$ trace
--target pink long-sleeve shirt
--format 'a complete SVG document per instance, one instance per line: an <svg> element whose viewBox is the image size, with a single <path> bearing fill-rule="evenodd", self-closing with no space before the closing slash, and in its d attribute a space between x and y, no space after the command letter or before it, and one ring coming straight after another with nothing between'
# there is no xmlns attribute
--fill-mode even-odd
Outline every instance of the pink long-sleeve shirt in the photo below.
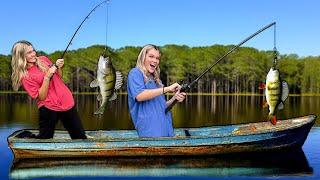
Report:
<svg viewBox="0 0 320 180"><path fill-rule="evenodd" d="M43 106L49 109L56 111L65 111L71 109L74 105L74 101L72 93L64 83L60 76L56 72L52 77L50 81L46 98L43 100L38 99L40 87L41 87L45 77L45 73L40 70L36 65L35 65L27 69L29 75L23 78L22 79L22 86L32 98L37 100L38 109ZM52 63L48 58L44 56L39 56L39 60L43 62L46 66L51 67Z"/></svg>

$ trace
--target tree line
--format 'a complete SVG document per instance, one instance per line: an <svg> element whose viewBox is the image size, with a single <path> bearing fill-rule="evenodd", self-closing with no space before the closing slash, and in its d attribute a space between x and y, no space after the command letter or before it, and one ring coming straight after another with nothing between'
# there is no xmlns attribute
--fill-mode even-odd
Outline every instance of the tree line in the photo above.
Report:
<svg viewBox="0 0 320 180"><path fill-rule="evenodd" d="M232 53L211 69L196 85L191 91L197 93L248 93L252 94L261 93L258 87L260 83L264 83L268 72L272 65L274 53L273 51L260 51L254 48L242 47ZM160 47L161 55L161 61L160 65L163 84L168 85L174 82L191 82L206 69L214 63L234 46L215 45L202 47L190 47L183 45L166 45ZM299 57L293 53L288 55L279 55L277 67L279 69L281 78L289 84L290 93L297 94L320 94L320 56ZM104 52L105 46L100 45L96 45L85 48L81 48L76 50L68 51L64 57L65 61L63 80L75 92L95 92L96 90L89 87L90 82L96 77L96 72L99 55ZM126 77L131 68L135 67L137 57L142 47L127 46L117 49L107 48L107 54L111 59L114 67L123 74L125 82L120 91L126 92ZM0 91L11 91L11 55L0 55ZM48 54L40 50L37 55L45 55L54 61L62 55L62 51L58 51Z"/></svg>

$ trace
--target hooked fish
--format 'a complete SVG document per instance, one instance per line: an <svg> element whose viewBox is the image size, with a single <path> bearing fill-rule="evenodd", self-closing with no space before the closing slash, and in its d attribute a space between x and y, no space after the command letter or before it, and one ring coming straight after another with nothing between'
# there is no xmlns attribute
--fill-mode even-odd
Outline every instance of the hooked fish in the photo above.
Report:
<svg viewBox="0 0 320 180"><path fill-rule="evenodd" d="M280 76L279 70L272 66L267 75L265 88L266 88L265 92L267 103L269 107L268 121L269 119L273 125L275 125L277 121L276 115L276 111L284 108L284 101L287 99L289 91L288 85L285 81L281 81Z"/></svg>
<svg viewBox="0 0 320 180"><path fill-rule="evenodd" d="M109 57L100 56L99 59L98 64L97 75L97 79L93 80L90 84L90 88L99 87L100 91L100 92L97 98L100 102L100 106L97 111L94 112L94 114L103 114L105 110L106 104L107 106L108 101L112 101L116 99L117 97L116 90L120 89L123 83L123 78L120 72L115 70Z"/></svg>

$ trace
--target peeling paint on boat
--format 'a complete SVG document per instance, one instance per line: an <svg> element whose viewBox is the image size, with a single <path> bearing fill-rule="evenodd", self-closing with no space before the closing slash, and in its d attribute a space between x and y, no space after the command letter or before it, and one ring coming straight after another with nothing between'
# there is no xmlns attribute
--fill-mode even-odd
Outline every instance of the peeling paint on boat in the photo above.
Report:
<svg viewBox="0 0 320 180"><path fill-rule="evenodd" d="M67 131L56 131L53 139L23 139L15 137L24 130L17 131L8 137L8 143L16 158L64 157L78 157L101 156L150 156L173 155L206 155L245 152L277 150L288 148L296 148L302 146L308 134L316 119L316 115L310 115L286 120L280 120L275 126L268 122L253 123L236 125L193 128L186 129L192 136L185 135L185 128L179 128L174 130L175 137L147 138L139 138L135 130L91 131L86 132L89 138L85 140L71 140ZM36 134L38 130L29 130Z"/></svg>

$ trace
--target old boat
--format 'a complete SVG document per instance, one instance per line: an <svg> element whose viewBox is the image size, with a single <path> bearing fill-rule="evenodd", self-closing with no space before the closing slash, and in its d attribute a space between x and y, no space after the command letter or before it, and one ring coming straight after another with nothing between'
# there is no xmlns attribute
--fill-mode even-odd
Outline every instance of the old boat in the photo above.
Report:
<svg viewBox="0 0 320 180"><path fill-rule="evenodd" d="M316 115L307 115L309 116L300 117L284 120L280 120L275 126L268 122L261 122L235 125L192 128L187 129L181 128L175 129L175 137L149 138L139 138L135 130L91 131L87 131L88 140L72 140L66 131L56 131L54 138L50 139L17 138L19 135L27 130L18 130L8 137L8 143L14 155L15 159L29 158L60 157L91 157L98 156L102 157L117 156L151 156L174 155L208 155L247 152L272 151L301 148L307 138L308 134L316 119ZM36 134L38 130L28 130Z"/></svg>

